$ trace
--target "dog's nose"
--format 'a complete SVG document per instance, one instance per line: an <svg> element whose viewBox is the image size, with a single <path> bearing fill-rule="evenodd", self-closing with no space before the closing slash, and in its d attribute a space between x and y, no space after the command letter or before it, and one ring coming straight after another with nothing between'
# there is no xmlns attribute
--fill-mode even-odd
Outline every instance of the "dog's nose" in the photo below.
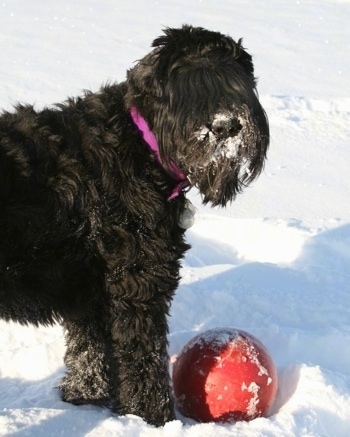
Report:
<svg viewBox="0 0 350 437"><path fill-rule="evenodd" d="M219 118L214 120L212 124L208 126L211 131L213 132L216 137L220 139L224 138L233 137L238 134L242 127L238 120L237 119L223 118Z"/></svg>

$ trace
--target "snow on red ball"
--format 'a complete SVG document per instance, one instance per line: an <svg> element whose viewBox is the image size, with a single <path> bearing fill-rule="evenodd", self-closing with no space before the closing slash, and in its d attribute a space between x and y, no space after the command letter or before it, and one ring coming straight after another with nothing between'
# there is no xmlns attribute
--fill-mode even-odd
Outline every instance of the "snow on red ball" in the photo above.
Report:
<svg viewBox="0 0 350 437"><path fill-rule="evenodd" d="M242 330L227 328L217 328L205 332L195 337L187 343L178 356L173 366L173 388L177 407L181 414L201 422L233 422L241 420L249 421L266 414L273 403L275 398L278 384L277 371L269 352L257 338Z"/></svg>

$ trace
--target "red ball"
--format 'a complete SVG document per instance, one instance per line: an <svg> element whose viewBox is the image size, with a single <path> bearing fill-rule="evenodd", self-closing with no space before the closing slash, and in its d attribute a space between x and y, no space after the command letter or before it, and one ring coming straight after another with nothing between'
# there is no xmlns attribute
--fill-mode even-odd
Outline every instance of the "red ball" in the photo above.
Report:
<svg viewBox="0 0 350 437"><path fill-rule="evenodd" d="M273 403L276 395L278 382L277 371L269 352L257 338L242 330L226 328L216 328L198 335L188 342L178 356L173 366L173 387L177 408L183 415L201 422L233 422L241 420L249 421L266 414Z"/></svg>

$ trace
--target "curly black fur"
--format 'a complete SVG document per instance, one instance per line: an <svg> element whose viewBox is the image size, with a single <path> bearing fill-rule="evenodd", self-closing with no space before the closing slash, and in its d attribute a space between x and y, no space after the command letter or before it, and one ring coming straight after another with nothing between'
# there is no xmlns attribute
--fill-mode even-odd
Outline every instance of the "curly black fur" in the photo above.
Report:
<svg viewBox="0 0 350 437"><path fill-rule="evenodd" d="M14 113L3 113L0 119L0 317L6 320L46 325L58 322L64 325L67 343L65 359L67 373L61 383L62 399L76 404L91 403L108 406L120 414L135 413L156 426L175 418L168 373L167 338L167 318L171 301L179 282L180 261L188 247L184 239L184 231L178 225L178 219L184 208L185 198L183 192L173 201L167 200L174 185L169 161L173 161L201 192L205 202L223 206L259 174L262 168L269 139L267 119L256 95L251 58L241 45L225 35L183 25L182 29L165 29L165 35L154 40L154 50L128 72L127 81L118 85L107 85L97 93L86 92L84 96L38 112L31 106L18 106ZM130 116L130 106L135 106L148 122L159 143L162 167L148 148ZM237 153L228 150L228 144L234 144ZM215 119L216 114L224 114L223 122Z"/></svg>

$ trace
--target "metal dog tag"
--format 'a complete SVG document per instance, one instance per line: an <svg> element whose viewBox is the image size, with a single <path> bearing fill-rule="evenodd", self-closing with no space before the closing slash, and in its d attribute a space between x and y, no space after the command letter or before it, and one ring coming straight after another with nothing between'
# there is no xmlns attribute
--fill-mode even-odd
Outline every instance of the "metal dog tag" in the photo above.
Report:
<svg viewBox="0 0 350 437"><path fill-rule="evenodd" d="M178 223L179 227L183 229L187 229L191 227L194 223L195 219L195 214L196 210L192 203L187 199L185 201L185 205L184 210L180 216L179 215Z"/></svg>

